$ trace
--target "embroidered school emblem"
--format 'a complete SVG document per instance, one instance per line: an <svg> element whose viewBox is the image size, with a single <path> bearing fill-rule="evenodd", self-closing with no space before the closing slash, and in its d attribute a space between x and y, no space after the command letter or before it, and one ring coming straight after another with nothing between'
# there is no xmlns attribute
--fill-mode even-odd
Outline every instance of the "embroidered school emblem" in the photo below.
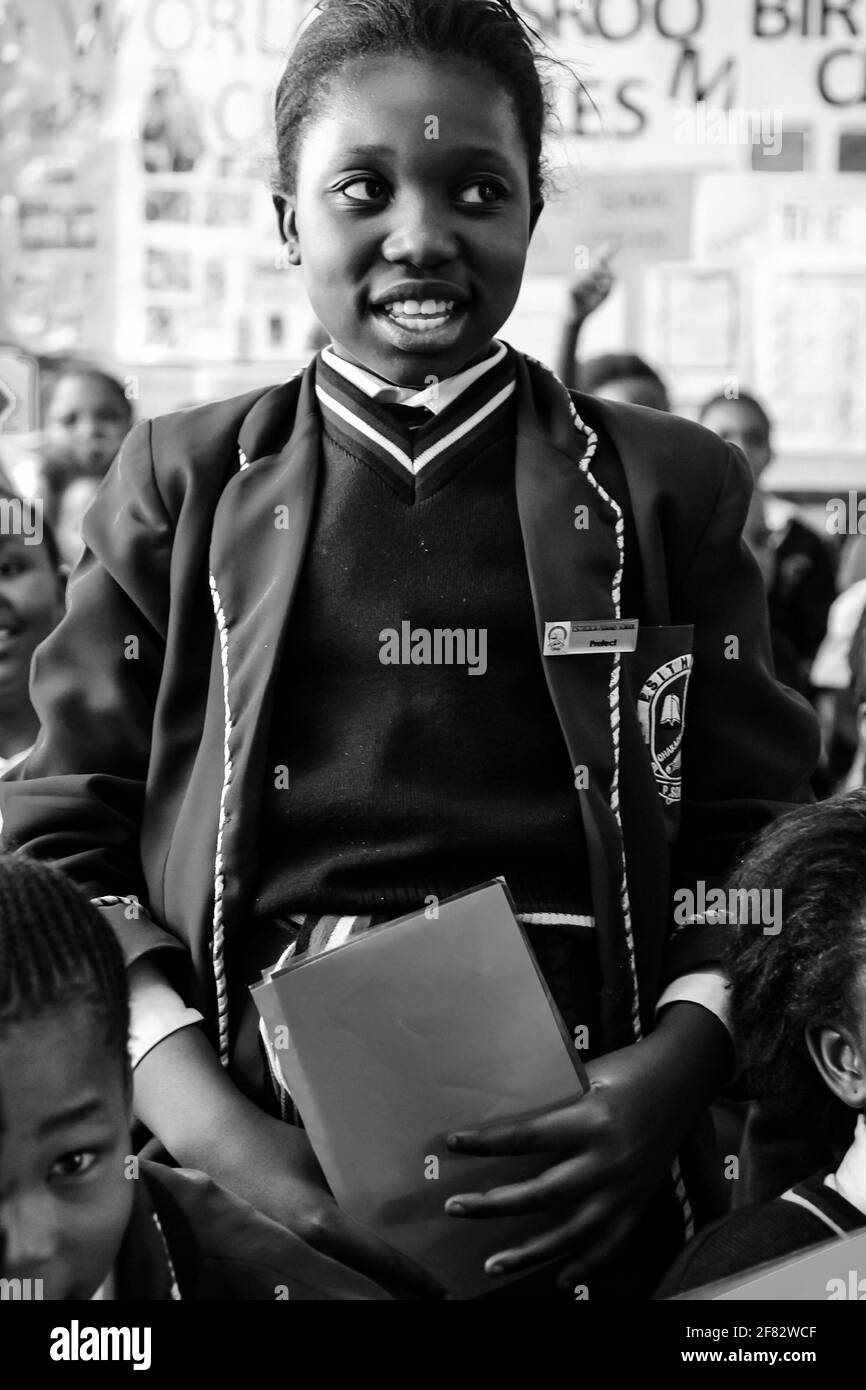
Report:
<svg viewBox="0 0 866 1390"><path fill-rule="evenodd" d="M687 689L692 666L692 654L684 654L662 665L652 673L642 687L637 702L637 711L644 739L649 750L653 772L662 799L668 804L678 803L681 798L681 750Z"/></svg>

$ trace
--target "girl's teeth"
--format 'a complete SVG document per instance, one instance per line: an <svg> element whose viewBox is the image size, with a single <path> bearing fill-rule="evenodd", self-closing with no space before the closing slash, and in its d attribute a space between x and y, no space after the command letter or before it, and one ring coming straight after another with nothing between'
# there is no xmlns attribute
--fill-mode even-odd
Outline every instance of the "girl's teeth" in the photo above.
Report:
<svg viewBox="0 0 866 1390"><path fill-rule="evenodd" d="M454 307L454 303L446 301L437 301L430 299L422 302L412 300L392 303L386 306L389 313L401 317L415 317L440 316L450 313Z"/></svg>

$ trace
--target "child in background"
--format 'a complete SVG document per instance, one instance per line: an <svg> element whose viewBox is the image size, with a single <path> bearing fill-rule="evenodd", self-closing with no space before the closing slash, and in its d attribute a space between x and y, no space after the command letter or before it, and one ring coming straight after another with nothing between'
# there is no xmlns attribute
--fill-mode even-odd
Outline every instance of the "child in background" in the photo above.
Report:
<svg viewBox="0 0 866 1390"><path fill-rule="evenodd" d="M133 422L132 406L120 382L108 373L85 364L70 363L55 377L45 408L43 443L46 461L74 468L101 469L103 476L117 453Z"/></svg>
<svg viewBox="0 0 866 1390"><path fill-rule="evenodd" d="M40 722L30 700L29 683L33 652L59 622L64 612L65 577L51 527L32 504L25 503L10 489L0 486L0 508L9 520L21 515L28 523L26 535L20 528L0 527L0 773L9 770L26 757L36 738Z"/></svg>
<svg viewBox="0 0 866 1390"><path fill-rule="evenodd" d="M785 1153L786 1170L778 1166L775 1187L782 1194L762 1205L747 1205L701 1232L683 1252L659 1289L658 1297L670 1297L866 1226L866 821L866 792L860 790L787 814L764 833L733 876L731 887L781 894L783 919L779 931L766 935L760 922L732 924L728 954L733 1028L752 1091L768 1111L775 1112L800 1150Z"/></svg>
<svg viewBox="0 0 866 1390"><path fill-rule="evenodd" d="M388 1296L366 1280L321 1255L199 1174L133 1159L130 1132L131 1080L127 1043L129 1015L126 978L121 950L105 920L63 873L20 856L0 857L0 1273L4 1279L42 1279L44 1298L58 1300L255 1299L259 1300L384 1299Z"/></svg>
<svg viewBox="0 0 866 1390"><path fill-rule="evenodd" d="M671 409L668 390L658 373L642 357L630 352L609 352L584 360L578 360L578 339L585 323L607 298L615 282L609 263L615 245L608 241L599 248L593 268L579 271L568 286L569 307L562 329L557 355L557 373L566 386L608 399L666 411Z"/></svg>
<svg viewBox="0 0 866 1390"><path fill-rule="evenodd" d="M771 627L793 650L801 666L801 680L790 680L795 687L808 681L809 668L826 630L829 609L836 593L833 562L822 540L788 508L760 492L760 480L772 458L770 419L761 404L752 396L742 392L735 400L719 395L705 401L698 415L702 424L742 450L749 463L756 484L746 535L764 571Z"/></svg>
<svg viewBox="0 0 866 1390"><path fill-rule="evenodd" d="M45 735L2 793L10 841L59 864L84 886L117 928L131 973L136 1114L172 1153L387 1286L431 1290L409 1263L340 1212L324 1185L304 1132L282 1122L247 987L313 922L344 935L504 874L554 998L588 1061L593 1089L575 1104L527 1122L449 1137L461 1153L557 1152L541 1179L449 1202L454 1220L518 1211L537 1214L538 1238L490 1255L489 1276L555 1263L537 1285L540 1298L588 1277L593 1297L648 1297L692 1221L678 1159L732 1068L716 927L673 922L672 890L725 872L744 841L800 795L817 748L807 707L773 680L759 571L739 539L751 489L745 462L705 429L656 412L570 395L552 373L494 338L518 296L530 237L542 209L541 148L545 101L531 39L509 5L481 0L348 0L319 6L291 54L276 97L279 231L332 344L286 384L137 426L90 509L68 617L38 658L34 686ZM459 627L486 634L485 679L469 679L464 665L384 664L382 634L408 620L424 631ZM640 623L637 650L545 655L548 627L632 618Z"/></svg>
<svg viewBox="0 0 866 1390"><path fill-rule="evenodd" d="M81 521L108 469L133 423L132 407L120 382L107 373L93 367L72 363L55 378L46 402L42 446L41 484L63 561L72 569L82 553Z"/></svg>

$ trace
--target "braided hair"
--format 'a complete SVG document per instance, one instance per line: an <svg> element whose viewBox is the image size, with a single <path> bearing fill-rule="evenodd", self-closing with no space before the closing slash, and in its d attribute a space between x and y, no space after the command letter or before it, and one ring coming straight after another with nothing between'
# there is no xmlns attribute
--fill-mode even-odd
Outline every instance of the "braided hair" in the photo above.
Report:
<svg viewBox="0 0 866 1390"><path fill-rule="evenodd" d="M104 918L70 879L53 867L18 854L0 854L0 1032L13 1025L33 1020L46 1013L77 1006L85 1010L105 1045L123 1064L127 1081L129 1077L128 1053L129 1009L125 968L119 945Z"/></svg>
<svg viewBox="0 0 866 1390"><path fill-rule="evenodd" d="M538 37L506 0L322 0L308 17L290 54L276 93L275 112L277 155L275 193L294 193L301 132L319 111L330 82L342 67L356 58L400 54L466 62L486 69L510 97L528 156L532 203L541 201L543 181L541 150L547 103L538 65L540 52L534 41Z"/></svg>
<svg viewBox="0 0 866 1390"><path fill-rule="evenodd" d="M836 1023L859 1031L864 1025L856 988L866 983L866 789L857 789L815 805L801 806L776 821L762 833L732 877L729 885L741 889L765 889L781 891L782 925L777 935L765 935L761 924L735 923L726 959L731 981L732 1022L740 1056L751 1078L753 1093L794 1115L818 1116L832 1112L833 1105L804 1043L807 1029Z"/></svg>

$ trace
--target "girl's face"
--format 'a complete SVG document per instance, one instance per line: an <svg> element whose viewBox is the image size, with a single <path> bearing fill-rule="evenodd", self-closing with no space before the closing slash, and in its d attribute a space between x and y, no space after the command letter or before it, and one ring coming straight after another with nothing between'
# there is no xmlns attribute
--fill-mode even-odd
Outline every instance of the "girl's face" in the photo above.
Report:
<svg viewBox="0 0 866 1390"><path fill-rule="evenodd" d="M480 358L514 306L521 282L531 231L540 208L531 207L527 154L510 101L484 70L471 64L431 62L397 56L351 62L330 84L322 109L301 138L294 199L287 199L285 224L292 261L301 265L310 301L341 355L398 384L422 386L432 377L445 379Z"/></svg>
<svg viewBox="0 0 866 1390"><path fill-rule="evenodd" d="M89 1300L113 1268L132 1210L134 1186L125 1174L125 1161L131 1150L128 1100L121 1061L105 1047L83 1009L68 1009L56 1018L48 1015L0 1031L0 1269L4 1278L41 1279L46 1300Z"/></svg>

